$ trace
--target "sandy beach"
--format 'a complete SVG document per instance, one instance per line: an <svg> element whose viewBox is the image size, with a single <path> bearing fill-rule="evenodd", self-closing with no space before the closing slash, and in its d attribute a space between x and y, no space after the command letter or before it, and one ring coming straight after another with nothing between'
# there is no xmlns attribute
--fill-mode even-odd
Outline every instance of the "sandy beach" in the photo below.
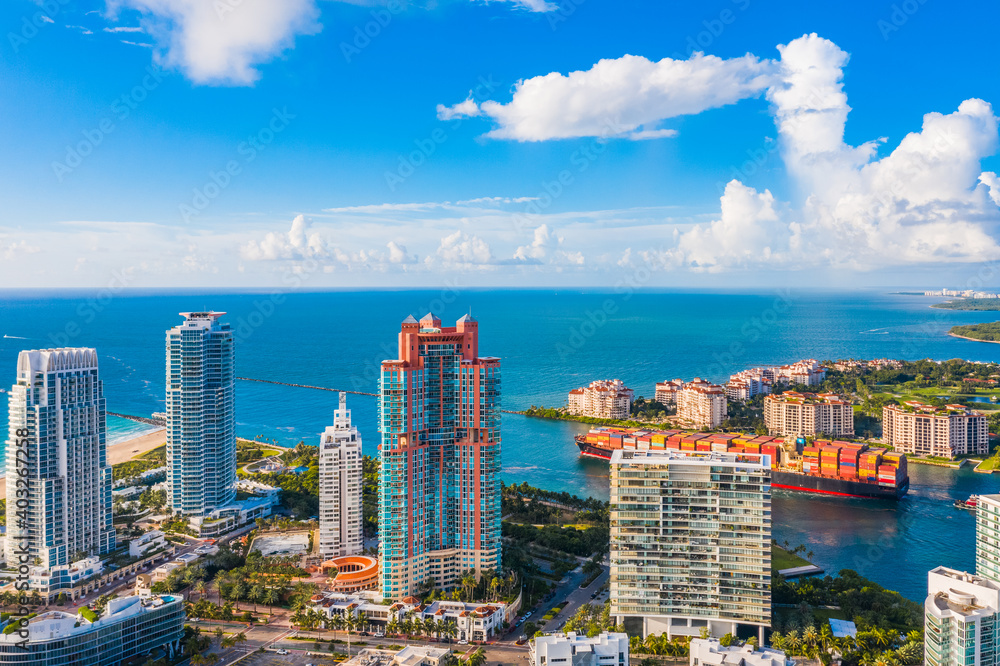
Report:
<svg viewBox="0 0 1000 666"><path fill-rule="evenodd" d="M983 340L964 336L949 332L948 334L949 336L963 339L971 341L989 343L1000 344L1000 341L990 340Z"/></svg>
<svg viewBox="0 0 1000 666"><path fill-rule="evenodd" d="M120 463L165 444L165 428L127 440L112 444L107 447L107 457L109 466ZM6 479L0 476L0 498L6 497Z"/></svg>
<svg viewBox="0 0 1000 666"><path fill-rule="evenodd" d="M108 464L113 465L124 462L165 444L166 440L165 429L161 429L120 442L108 446L107 452Z"/></svg>

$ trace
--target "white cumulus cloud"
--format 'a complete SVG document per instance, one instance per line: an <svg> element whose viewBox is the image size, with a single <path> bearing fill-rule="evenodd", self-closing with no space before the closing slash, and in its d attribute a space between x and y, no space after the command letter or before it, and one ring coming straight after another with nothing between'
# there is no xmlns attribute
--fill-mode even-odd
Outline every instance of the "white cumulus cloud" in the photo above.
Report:
<svg viewBox="0 0 1000 666"><path fill-rule="evenodd" d="M318 233L309 234L309 224L303 215L298 215L293 219L291 227L287 233L280 233L270 232L260 241L251 240L242 246L240 254L243 259L254 261L299 260L312 257L322 257L327 255L326 244Z"/></svg>
<svg viewBox="0 0 1000 666"><path fill-rule="evenodd" d="M452 107L438 106L438 115L443 119L459 116L486 115L499 125L487 135L494 138L533 141L579 137L624 135L639 139L660 138L675 135L669 130L658 129L653 126L666 119L697 113L761 94L772 80L775 63L751 55L730 59L696 53L686 60L664 59L655 62L640 56L626 55L620 58L601 60L589 70L572 72L567 75L556 72L519 81L510 102L486 101L477 106L471 98Z"/></svg>
<svg viewBox="0 0 1000 666"><path fill-rule="evenodd" d="M436 255L447 264L466 266L485 266L494 263L492 251L488 243L478 236L459 230L441 239Z"/></svg>
<svg viewBox="0 0 1000 666"><path fill-rule="evenodd" d="M319 10L314 0L118 0L108 0L112 15L122 8L138 10L142 15L142 28L156 39L159 56L165 65L181 69L194 83L209 84L251 85L260 77L258 67L292 46L297 35L316 34L321 28L318 22Z"/></svg>

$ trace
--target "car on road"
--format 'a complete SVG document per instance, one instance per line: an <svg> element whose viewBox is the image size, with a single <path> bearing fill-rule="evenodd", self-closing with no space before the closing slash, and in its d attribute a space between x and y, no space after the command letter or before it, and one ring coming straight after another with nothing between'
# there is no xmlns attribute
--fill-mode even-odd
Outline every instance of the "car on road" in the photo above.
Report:
<svg viewBox="0 0 1000 666"><path fill-rule="evenodd" d="M591 600L592 599L595 599L597 597L597 593L594 593L590 595Z"/></svg>
<svg viewBox="0 0 1000 666"><path fill-rule="evenodd" d="M276 654L281 655L287 655L288 653L289 652L285 649L278 649L277 651L276 649Z"/></svg>
<svg viewBox="0 0 1000 666"><path fill-rule="evenodd" d="M468 641L466 640L461 640L457 642L460 645L468 645Z"/></svg>

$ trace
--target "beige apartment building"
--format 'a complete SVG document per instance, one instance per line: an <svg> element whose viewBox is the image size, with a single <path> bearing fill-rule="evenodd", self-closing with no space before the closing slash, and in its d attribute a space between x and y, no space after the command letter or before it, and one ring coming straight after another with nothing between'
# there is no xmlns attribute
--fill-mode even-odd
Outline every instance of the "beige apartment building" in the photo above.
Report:
<svg viewBox="0 0 1000 666"><path fill-rule="evenodd" d="M568 397L568 412L572 415L612 419L626 419L630 416L634 393L632 389L627 388L620 379L594 381L589 386L571 390Z"/></svg>
<svg viewBox="0 0 1000 666"><path fill-rule="evenodd" d="M987 420L985 415L977 413L961 405L949 405L938 407L914 401L899 405L890 405L883 408L883 442L899 452L921 456L935 456L951 458L961 455L986 455L989 449Z"/></svg>
<svg viewBox="0 0 1000 666"><path fill-rule="evenodd" d="M839 437L854 436L853 408L850 402L834 394L822 394L788 392L778 395L769 395L764 400L764 417L770 436L782 436L791 435L802 436L823 435Z"/></svg>
<svg viewBox="0 0 1000 666"><path fill-rule="evenodd" d="M692 427L709 429L718 427L728 417L727 406L727 400L724 388L696 377L693 381L686 383L677 395L677 416L680 421Z"/></svg>

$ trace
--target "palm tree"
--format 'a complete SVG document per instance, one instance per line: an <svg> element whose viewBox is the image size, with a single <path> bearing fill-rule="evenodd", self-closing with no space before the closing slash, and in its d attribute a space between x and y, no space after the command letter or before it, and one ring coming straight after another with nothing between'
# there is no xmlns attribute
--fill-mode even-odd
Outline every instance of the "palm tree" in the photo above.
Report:
<svg viewBox="0 0 1000 666"><path fill-rule="evenodd" d="M204 597L207 588L206 584L204 580L199 580L193 584L193 591L199 594L199 600Z"/></svg>
<svg viewBox="0 0 1000 666"><path fill-rule="evenodd" d="M476 650L468 657L467 662L468 666L485 666L486 662L486 657L484 652L482 648Z"/></svg>
<svg viewBox="0 0 1000 666"><path fill-rule="evenodd" d="M810 625L803 630L802 638L805 644L811 648L817 644L819 637L819 633L813 625Z"/></svg>
<svg viewBox="0 0 1000 666"><path fill-rule="evenodd" d="M466 596L471 597L472 591L475 589L477 582L473 572L469 571L461 578L461 586L466 592Z"/></svg>
<svg viewBox="0 0 1000 666"><path fill-rule="evenodd" d="M387 635L396 634L399 630L399 623L395 617L389 619L386 625L386 631Z"/></svg>
<svg viewBox="0 0 1000 666"><path fill-rule="evenodd" d="M262 585L258 583L249 588L248 595L249 599L254 602L254 612L258 611L257 610L257 602L261 600L264 596L264 590Z"/></svg>
<svg viewBox="0 0 1000 666"><path fill-rule="evenodd" d="M273 614L273 607L281 600L276 589L272 587L268 587L264 594L263 603L269 607L269 614Z"/></svg>
<svg viewBox="0 0 1000 666"><path fill-rule="evenodd" d="M424 633L429 637L435 634L437 627L437 623L433 617L428 617L424 619L423 624Z"/></svg>
<svg viewBox="0 0 1000 666"><path fill-rule="evenodd" d="M239 610L238 602L246 596L247 592L247 585L242 580L238 580L230 589L230 599L234 601L236 610Z"/></svg>

